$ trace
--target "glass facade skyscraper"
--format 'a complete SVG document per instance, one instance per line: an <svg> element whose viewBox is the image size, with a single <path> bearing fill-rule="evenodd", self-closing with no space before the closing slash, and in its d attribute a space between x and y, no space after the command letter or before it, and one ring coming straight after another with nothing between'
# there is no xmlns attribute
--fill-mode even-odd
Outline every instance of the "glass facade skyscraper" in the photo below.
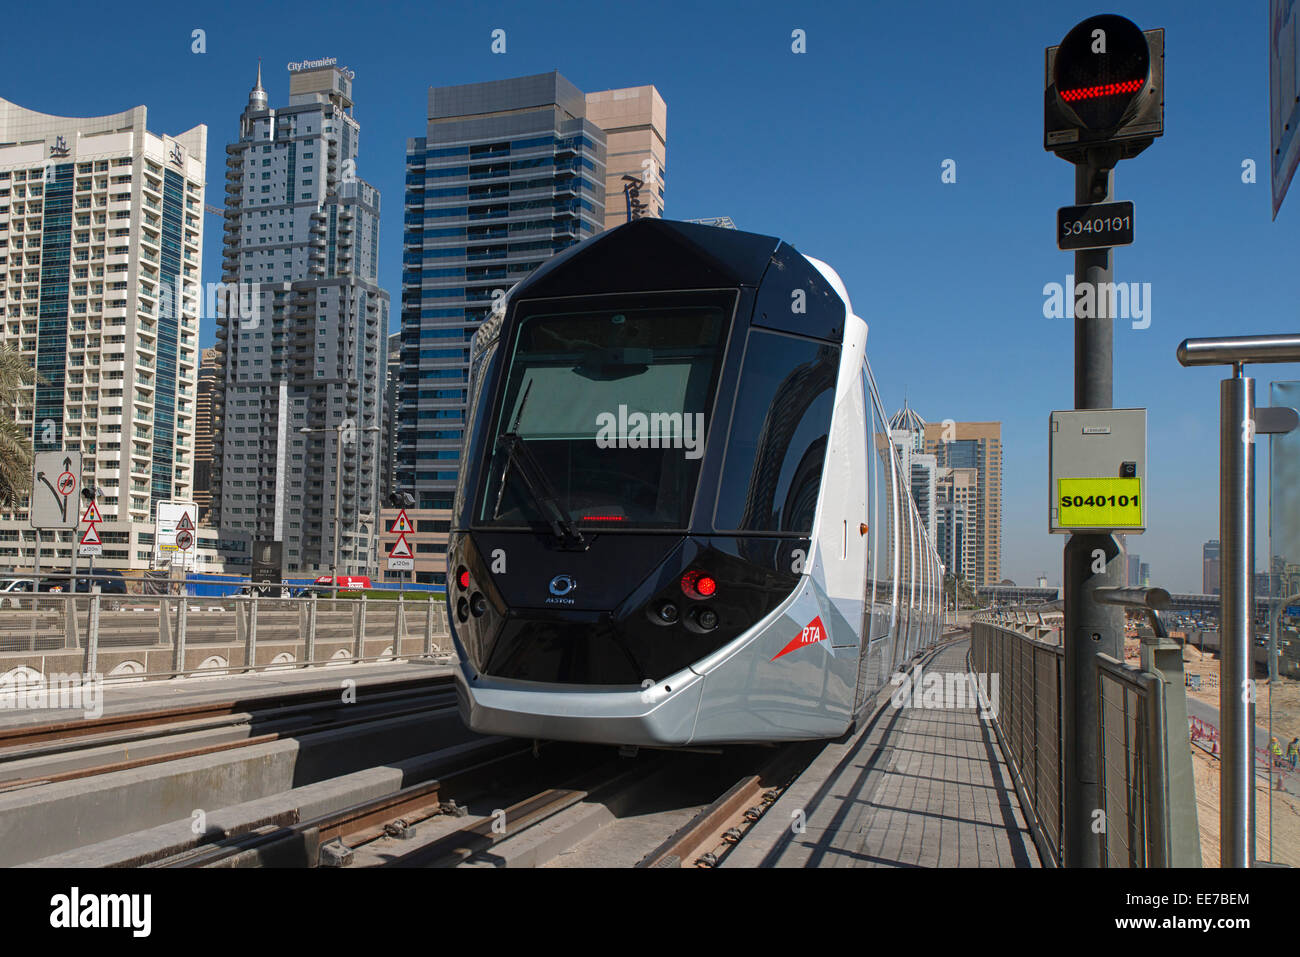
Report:
<svg viewBox="0 0 1300 957"><path fill-rule="evenodd" d="M557 72L532 76L429 90L425 135L407 141L403 252L401 360L393 486L414 494L427 523L440 522L450 508L459 468L467 396L469 343L478 324L489 315L494 300L557 252L601 231L605 225L606 136L586 115L586 96ZM416 541L416 581L444 581L445 570L436 542Z"/></svg>
<svg viewBox="0 0 1300 957"><path fill-rule="evenodd" d="M402 372L396 467L400 484L413 491L421 508L449 508L459 466L468 373L468 344L478 323L489 314L493 300L555 253L602 230L604 223L605 135L584 117L585 95L556 72L534 76L429 90L426 136L408 141L402 293Z"/></svg>

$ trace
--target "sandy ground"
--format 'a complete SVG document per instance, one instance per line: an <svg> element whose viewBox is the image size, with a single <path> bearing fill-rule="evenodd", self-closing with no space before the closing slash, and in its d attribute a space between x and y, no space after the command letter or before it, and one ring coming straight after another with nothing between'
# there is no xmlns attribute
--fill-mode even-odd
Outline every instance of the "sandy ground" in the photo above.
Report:
<svg viewBox="0 0 1300 957"><path fill-rule="evenodd" d="M1300 735L1300 681L1280 676L1274 689L1267 678L1257 678L1256 722L1263 727L1268 727L1270 699L1274 708L1272 717L1274 732L1284 750L1291 739ZM1189 696L1218 707L1219 703L1219 660L1212 652L1203 654L1195 647L1184 647L1184 663L1185 675L1201 675L1201 686L1199 690L1188 689ZM1268 741L1256 741L1260 747L1267 746Z"/></svg>
<svg viewBox="0 0 1300 957"><path fill-rule="evenodd" d="M1276 846L1276 857L1270 854L1269 833L1270 793L1263 775L1257 775L1256 800L1256 858L1300 867L1300 774L1287 772L1282 775L1284 791L1272 790L1273 835ZM1192 744L1193 767L1196 791L1198 824L1201 840L1203 867L1219 867L1219 760Z"/></svg>

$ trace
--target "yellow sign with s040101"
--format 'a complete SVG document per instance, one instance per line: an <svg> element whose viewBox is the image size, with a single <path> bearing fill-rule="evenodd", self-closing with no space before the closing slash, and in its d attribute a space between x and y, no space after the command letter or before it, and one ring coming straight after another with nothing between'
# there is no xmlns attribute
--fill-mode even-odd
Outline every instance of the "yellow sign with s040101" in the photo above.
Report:
<svg viewBox="0 0 1300 957"><path fill-rule="evenodd" d="M1087 528L1143 528L1141 478L1058 478L1057 498L1055 503L1059 516L1058 525L1062 527Z"/></svg>

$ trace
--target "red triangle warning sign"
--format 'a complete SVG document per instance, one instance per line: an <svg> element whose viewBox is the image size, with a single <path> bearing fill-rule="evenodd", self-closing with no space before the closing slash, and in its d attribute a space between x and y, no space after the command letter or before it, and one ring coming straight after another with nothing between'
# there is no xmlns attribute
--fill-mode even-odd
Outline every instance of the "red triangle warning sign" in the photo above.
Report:
<svg viewBox="0 0 1300 957"><path fill-rule="evenodd" d="M194 530L194 525L188 512L183 512L181 518L176 526L176 531L187 530Z"/></svg>
<svg viewBox="0 0 1300 957"><path fill-rule="evenodd" d="M776 655L770 660L772 661L807 645L822 641L828 637L820 616L816 616L809 624L802 629L801 633L797 635Z"/></svg>
<svg viewBox="0 0 1300 957"><path fill-rule="evenodd" d="M103 521L102 516L98 509L96 504L92 501L86 509L80 521L88 523L98 523Z"/></svg>
<svg viewBox="0 0 1300 957"><path fill-rule="evenodd" d="M401 509L390 530L391 533L397 533L401 534L413 532L414 528L407 515L405 509Z"/></svg>
<svg viewBox="0 0 1300 957"><path fill-rule="evenodd" d="M102 545L102 541L97 532L95 525L92 524L87 528L80 541L81 545Z"/></svg>
<svg viewBox="0 0 1300 957"><path fill-rule="evenodd" d="M404 534L400 534L389 553L389 558L410 558L414 556Z"/></svg>

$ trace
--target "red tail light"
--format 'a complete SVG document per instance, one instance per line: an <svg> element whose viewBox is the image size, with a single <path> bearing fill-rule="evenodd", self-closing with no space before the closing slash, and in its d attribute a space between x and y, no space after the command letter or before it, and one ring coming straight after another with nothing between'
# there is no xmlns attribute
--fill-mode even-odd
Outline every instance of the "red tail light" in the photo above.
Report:
<svg viewBox="0 0 1300 957"><path fill-rule="evenodd" d="M680 583L683 592L689 599L700 600L710 598L716 593L717 587L716 580L702 571L692 570L683 575Z"/></svg>
<svg viewBox="0 0 1300 957"><path fill-rule="evenodd" d="M461 589L468 589L470 582L470 576L468 570L462 567L458 573L458 584Z"/></svg>

